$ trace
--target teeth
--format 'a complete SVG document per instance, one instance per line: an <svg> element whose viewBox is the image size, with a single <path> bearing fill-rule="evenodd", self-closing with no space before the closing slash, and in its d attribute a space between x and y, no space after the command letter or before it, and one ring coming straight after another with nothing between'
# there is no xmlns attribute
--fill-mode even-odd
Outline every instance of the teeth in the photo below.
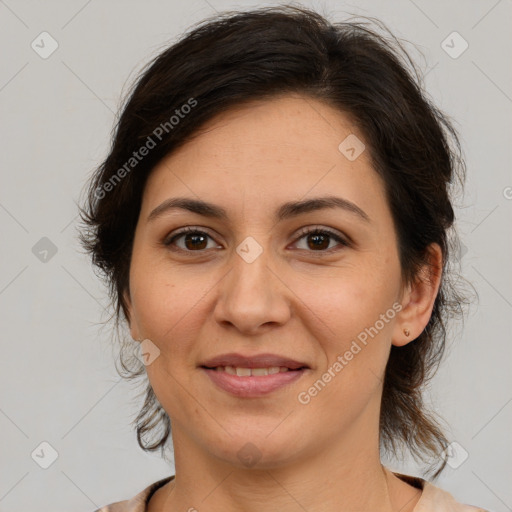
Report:
<svg viewBox="0 0 512 512"><path fill-rule="evenodd" d="M285 367L251 368L236 367L230 366L223 367L216 367L215 370L221 372L223 371L231 375L236 375L240 377L253 376L262 376L271 374L275 374L289 371L289 368Z"/></svg>
<svg viewBox="0 0 512 512"><path fill-rule="evenodd" d="M267 368L254 368L252 369L251 370L251 375L257 376L266 375L269 373ZM237 374L240 375L238 372L237 370Z"/></svg>
<svg viewBox="0 0 512 512"><path fill-rule="evenodd" d="M230 366L226 366L224 369L225 372L232 375L236 375L236 371L234 367ZM223 367L218 367L221 368Z"/></svg>

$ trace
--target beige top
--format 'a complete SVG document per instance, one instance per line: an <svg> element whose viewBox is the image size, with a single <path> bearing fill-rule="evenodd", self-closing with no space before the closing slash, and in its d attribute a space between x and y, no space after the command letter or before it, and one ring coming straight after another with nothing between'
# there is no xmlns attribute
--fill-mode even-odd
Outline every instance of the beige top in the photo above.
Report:
<svg viewBox="0 0 512 512"><path fill-rule="evenodd" d="M422 494L413 512L490 512L480 508L456 502L452 495L447 492L420 478L394 473L398 477L412 486L422 490ZM170 476L155 482L147 487L131 499L113 503L96 510L93 512L146 512L148 502L153 493L158 489L174 478L174 476Z"/></svg>

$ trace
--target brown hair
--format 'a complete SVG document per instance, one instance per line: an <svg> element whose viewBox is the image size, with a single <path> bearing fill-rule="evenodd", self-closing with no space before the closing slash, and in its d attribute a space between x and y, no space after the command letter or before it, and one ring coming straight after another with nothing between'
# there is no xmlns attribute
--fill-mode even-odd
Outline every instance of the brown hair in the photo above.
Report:
<svg viewBox="0 0 512 512"><path fill-rule="evenodd" d="M448 235L454 221L450 187L457 181L463 186L465 167L457 134L447 117L428 99L418 70L402 45L383 23L373 18L366 18L392 35L386 38L363 22L349 21L331 23L314 11L291 4L249 11L225 12L205 20L155 58L141 73L128 97L117 123L110 152L91 179L85 206L79 210L84 226L79 238L108 282L118 329L122 309L125 319L129 320L123 293L129 289L129 272L132 244L145 184L150 172L159 161L193 137L202 124L230 107L252 100L268 98L287 93L298 93L322 101L352 118L364 135L373 166L383 179L398 238L398 246L403 280L407 283L417 279L420 267L428 262L427 247L432 243L440 244L443 254L443 273L440 287L428 325L415 340L402 347L393 346L385 372L380 421L381 448L394 455L405 446L415 457L425 461L435 459L429 471L441 464L434 476L438 475L447 463L438 457L448 443L436 418L425 406L422 396L424 385L435 372L445 349L446 321L462 313L466 298L456 290L453 273L447 272L452 245ZM149 451L164 447L171 430L170 419L158 402L150 384L146 381L145 402L136 419L138 442L142 449ZM121 351L120 360L127 379L146 374L144 366L125 345ZM153 145L143 158L135 159L133 152L144 146L148 148L150 139ZM453 231L453 243L459 243Z"/></svg>

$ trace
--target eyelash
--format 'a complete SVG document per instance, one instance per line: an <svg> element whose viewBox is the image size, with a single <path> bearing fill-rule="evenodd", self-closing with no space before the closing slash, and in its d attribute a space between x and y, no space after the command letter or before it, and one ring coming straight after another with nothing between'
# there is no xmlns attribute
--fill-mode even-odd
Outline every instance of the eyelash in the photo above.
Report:
<svg viewBox="0 0 512 512"><path fill-rule="evenodd" d="M186 227L175 233L171 238L167 237L163 242L163 245L172 249L170 250L192 253L196 252L198 253L202 253L206 251L206 249L195 251L179 248L173 248L171 247L177 239L189 233L205 235L213 239L208 233L197 228L191 227ZM313 234L327 235L339 243L342 247L350 247L350 243L335 232L326 228L315 227L311 228L303 228L298 234L295 243L306 236L306 235ZM333 250L333 248L329 249L316 251L312 250L302 249L312 253L326 253L330 254Z"/></svg>

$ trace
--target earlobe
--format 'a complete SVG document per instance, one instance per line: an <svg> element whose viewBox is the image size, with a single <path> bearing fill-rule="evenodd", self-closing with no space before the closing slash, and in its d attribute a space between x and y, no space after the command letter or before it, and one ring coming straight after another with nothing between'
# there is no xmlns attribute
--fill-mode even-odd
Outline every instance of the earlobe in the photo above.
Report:
<svg viewBox="0 0 512 512"><path fill-rule="evenodd" d="M404 295L402 305L402 310L398 313L392 337L392 344L396 346L404 346L418 337L424 330L430 319L441 281L443 260L442 255L442 250L438 244L434 243L428 248L429 258L429 262L422 267L415 281L408 286L407 291Z"/></svg>

